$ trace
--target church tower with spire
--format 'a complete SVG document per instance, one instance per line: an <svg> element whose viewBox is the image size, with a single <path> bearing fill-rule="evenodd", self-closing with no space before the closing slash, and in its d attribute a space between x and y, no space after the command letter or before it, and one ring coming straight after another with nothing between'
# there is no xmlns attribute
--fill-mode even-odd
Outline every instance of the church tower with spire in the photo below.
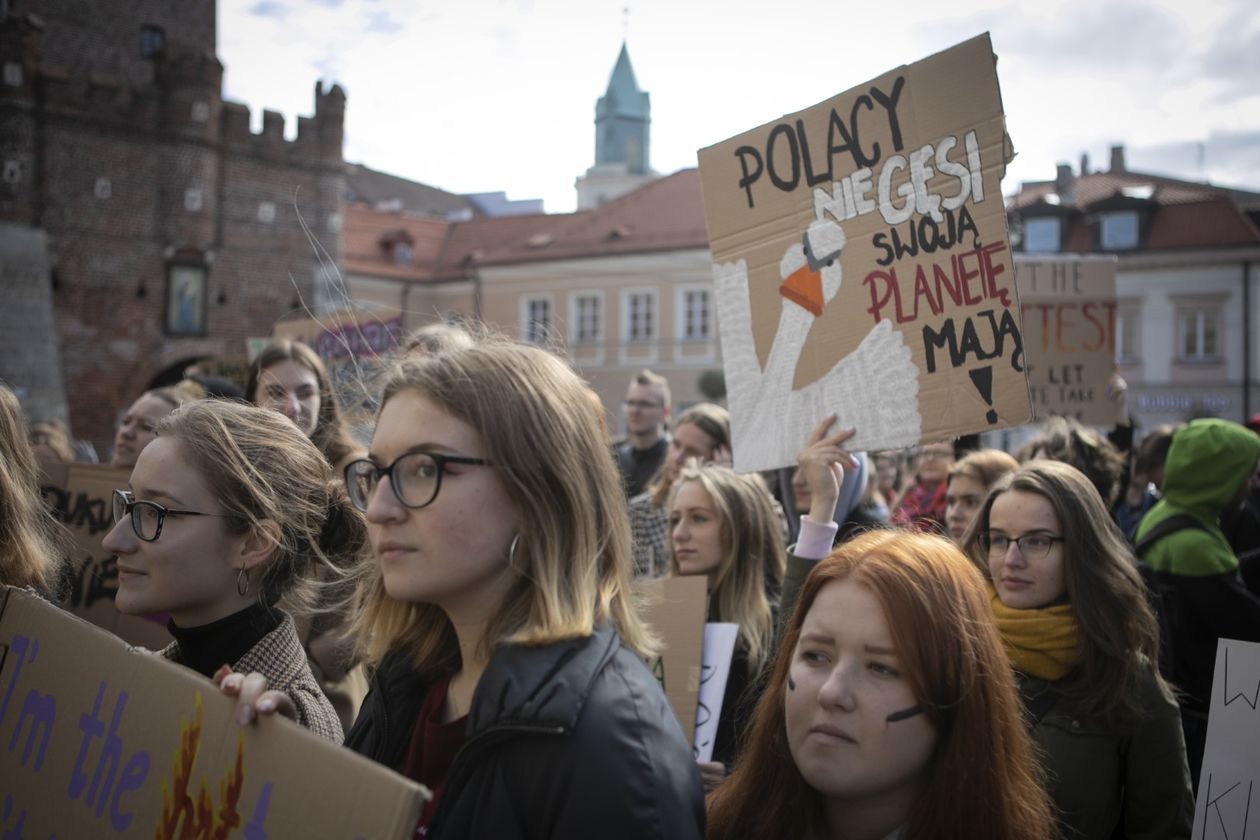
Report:
<svg viewBox="0 0 1260 840"><path fill-rule="evenodd" d="M596 135L595 164L577 179L578 209L589 209L630 191L658 177L650 168L650 96L639 89L624 41L605 93L597 102L595 122Z"/></svg>

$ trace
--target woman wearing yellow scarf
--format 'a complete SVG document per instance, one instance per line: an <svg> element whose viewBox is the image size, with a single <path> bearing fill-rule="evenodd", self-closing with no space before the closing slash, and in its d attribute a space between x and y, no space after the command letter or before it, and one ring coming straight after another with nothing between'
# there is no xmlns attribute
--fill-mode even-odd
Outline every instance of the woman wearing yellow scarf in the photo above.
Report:
<svg viewBox="0 0 1260 840"><path fill-rule="evenodd" d="M1048 791L1057 806L1062 836L1087 840L1122 838L1190 838L1194 806L1177 705L1154 665L1158 655L1158 625L1150 609L1131 554L1092 483L1079 471L1059 461L1035 460L997 482L965 536L964 547L988 580L994 618L1017 676L1027 720L1042 757Z"/></svg>

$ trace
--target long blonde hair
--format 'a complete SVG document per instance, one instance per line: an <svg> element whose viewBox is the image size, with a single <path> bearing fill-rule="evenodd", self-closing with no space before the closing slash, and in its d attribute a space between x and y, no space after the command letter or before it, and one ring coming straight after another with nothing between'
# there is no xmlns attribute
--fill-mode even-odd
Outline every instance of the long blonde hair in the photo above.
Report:
<svg viewBox="0 0 1260 840"><path fill-rule="evenodd" d="M20 404L13 391L0 384L0 584L22 587L31 586L47 594L54 594L59 563L64 559L63 550L68 547L67 534L45 506L41 496L40 471L30 445Z"/></svg>
<svg viewBox="0 0 1260 840"><path fill-rule="evenodd" d="M581 381L561 360L547 351L494 337L479 338L474 346L399 362L387 376L381 406L402 392L416 392L479 432L486 456L519 515L519 532L512 565L519 573L488 623L479 647L485 655L498 643L542 644L591 634L596 626L610 620L625 644L645 657L655 649L655 639L634 610L630 597L632 559L627 508L618 473L591 409ZM387 595L378 565L365 569L355 630L365 658L376 662L393 650L406 649L414 666L424 673L454 673L460 668L459 647L448 617L436 604L399 602Z"/></svg>
<svg viewBox="0 0 1260 840"><path fill-rule="evenodd" d="M714 575L711 596L714 620L739 624L739 639L748 654L751 672L757 672L773 652L773 617L767 594L767 584L777 590L783 579L786 555L781 528L769 493L758 476L743 476L726 467L689 465L681 471L671 490L669 508L683 484L695 481L708 495L719 523L721 559ZM672 572L679 575L679 567L671 551ZM670 514L670 526L675 518Z"/></svg>

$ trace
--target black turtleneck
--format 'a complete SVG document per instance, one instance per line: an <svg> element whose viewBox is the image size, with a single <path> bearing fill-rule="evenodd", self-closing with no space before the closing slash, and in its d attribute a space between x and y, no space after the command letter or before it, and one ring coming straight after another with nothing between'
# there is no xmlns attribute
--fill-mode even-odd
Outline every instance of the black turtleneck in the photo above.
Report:
<svg viewBox="0 0 1260 840"><path fill-rule="evenodd" d="M257 601L247 608L211 623L191 628L180 628L172 620L168 622L168 629L178 644L180 663L210 678L224 664L233 665L268 634L280 625L284 618L284 614Z"/></svg>

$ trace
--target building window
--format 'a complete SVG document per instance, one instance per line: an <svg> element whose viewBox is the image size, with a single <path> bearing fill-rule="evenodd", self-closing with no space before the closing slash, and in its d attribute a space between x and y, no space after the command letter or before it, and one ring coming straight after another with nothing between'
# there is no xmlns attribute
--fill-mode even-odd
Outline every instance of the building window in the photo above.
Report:
<svg viewBox="0 0 1260 840"><path fill-rule="evenodd" d="M204 123L209 120L210 110L209 103L203 100L199 100L192 103L190 116L192 121L200 123Z"/></svg>
<svg viewBox="0 0 1260 840"><path fill-rule="evenodd" d="M1115 361L1124 364L1134 363L1139 359L1138 324L1138 311L1134 308L1122 306L1117 309L1115 319Z"/></svg>
<svg viewBox="0 0 1260 840"><path fill-rule="evenodd" d="M147 59L156 57L163 51L165 43L165 33L161 27L146 25L141 28L140 45L141 57Z"/></svg>
<svg viewBox="0 0 1260 840"><path fill-rule="evenodd" d="M395 244L393 251L393 255L394 263L401 266L411 265L414 254L412 246L405 241L400 241Z"/></svg>
<svg viewBox="0 0 1260 840"><path fill-rule="evenodd" d="M195 187L186 189L184 200L185 209L189 212L200 212L203 205L203 194L200 188Z"/></svg>
<svg viewBox="0 0 1260 840"><path fill-rule="evenodd" d="M639 343L652 341L655 337L655 295L650 292L631 292L626 295L626 327L625 334L628 341L632 343Z"/></svg>
<svg viewBox="0 0 1260 840"><path fill-rule="evenodd" d="M708 341L711 335L710 296L708 289L683 289L681 293L680 311L681 323L680 339L684 341Z"/></svg>
<svg viewBox="0 0 1260 840"><path fill-rule="evenodd" d="M1057 218L1035 218L1024 220L1024 248L1025 252L1056 253L1061 250L1061 221Z"/></svg>
<svg viewBox="0 0 1260 840"><path fill-rule="evenodd" d="M573 328L572 341L576 344L595 344L600 340L601 310L601 298L596 295L578 295L573 302Z"/></svg>
<svg viewBox="0 0 1260 840"><path fill-rule="evenodd" d="M267 224L274 222L276 215L276 206L274 202L264 201L258 205L257 219L259 222Z"/></svg>
<svg viewBox="0 0 1260 840"><path fill-rule="evenodd" d="M1139 231L1138 216L1137 212L1132 210L1103 214L1101 221L1101 249L1106 250L1131 250L1138 246Z"/></svg>
<svg viewBox="0 0 1260 840"><path fill-rule="evenodd" d="M3 68L3 74L5 85L12 87L20 87L23 82L23 75L21 65L15 62L5 62Z"/></svg>
<svg viewBox="0 0 1260 840"><path fill-rule="evenodd" d="M94 196L99 199L105 200L111 198L112 194L112 184L110 178L102 176L97 178L94 184Z"/></svg>
<svg viewBox="0 0 1260 840"><path fill-rule="evenodd" d="M532 297L522 299L521 340L533 344L543 344L547 342L550 333L552 301L549 297Z"/></svg>
<svg viewBox="0 0 1260 840"><path fill-rule="evenodd" d="M1189 361L1204 361L1215 360L1219 354L1219 335L1218 324L1220 309L1214 306L1189 306L1178 309L1181 359Z"/></svg>
<svg viewBox="0 0 1260 840"><path fill-rule="evenodd" d="M4 183L15 184L20 182L22 177L22 169L20 161L13 159L4 161L3 178Z"/></svg>
<svg viewBox="0 0 1260 840"><path fill-rule="evenodd" d="M203 335L205 331L205 305L207 268L203 262L181 262L168 264L165 326L167 334L178 335Z"/></svg>

